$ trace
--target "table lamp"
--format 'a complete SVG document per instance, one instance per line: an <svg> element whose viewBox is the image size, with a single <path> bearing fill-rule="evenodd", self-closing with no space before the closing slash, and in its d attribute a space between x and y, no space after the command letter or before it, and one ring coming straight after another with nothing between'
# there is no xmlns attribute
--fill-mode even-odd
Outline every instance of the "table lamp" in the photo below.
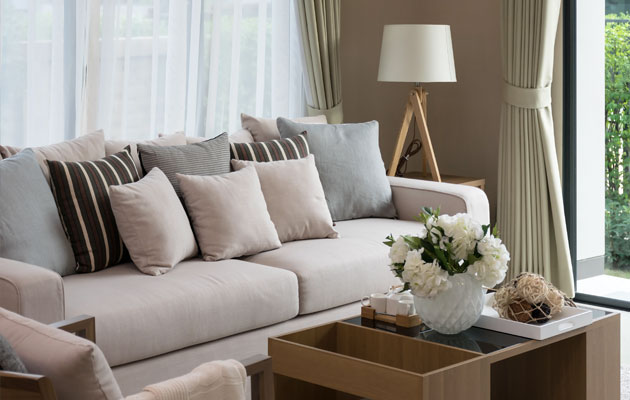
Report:
<svg viewBox="0 0 630 400"><path fill-rule="evenodd" d="M456 82L456 78L452 46L450 26L446 25L384 25L378 76L378 81L391 82L413 82L417 85L410 91L405 107L404 114L388 175L395 176L411 120L414 115L420 132L424 157L430 168L431 178L435 181L441 182L441 177L431 142L426 119L427 91L421 87L419 83L438 82Z"/></svg>

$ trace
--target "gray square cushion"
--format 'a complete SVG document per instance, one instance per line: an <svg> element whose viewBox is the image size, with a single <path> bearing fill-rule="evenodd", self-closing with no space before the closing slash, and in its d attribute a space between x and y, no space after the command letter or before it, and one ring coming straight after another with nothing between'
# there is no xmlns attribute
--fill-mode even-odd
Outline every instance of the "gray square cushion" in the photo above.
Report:
<svg viewBox="0 0 630 400"><path fill-rule="evenodd" d="M10 344L4 337L0 335L0 370L4 371L8 371L22 373L28 373L23 363L14 350Z"/></svg>
<svg viewBox="0 0 630 400"><path fill-rule="evenodd" d="M165 174L173 186L178 196L183 197L175 174L179 173L185 175L213 175L229 173L231 169L230 162L230 148L227 132L214 138L193 144L170 146L158 146L139 143L137 146L140 160L145 174L157 167Z"/></svg>
<svg viewBox="0 0 630 400"><path fill-rule="evenodd" d="M332 218L336 221L370 217L394 218L397 214L392 200L392 192L387 177L378 142L379 126L377 121L352 124L325 124L319 125L298 123L279 117L277 123L281 136L287 138L306 132L306 136L310 151L315 156L315 160Z"/></svg>
<svg viewBox="0 0 630 400"><path fill-rule="evenodd" d="M43 267L56 272L63 276L74 273L75 260L72 249L63 229L53 195L33 151L27 149L11 157L0 161L0 257L11 259Z"/></svg>

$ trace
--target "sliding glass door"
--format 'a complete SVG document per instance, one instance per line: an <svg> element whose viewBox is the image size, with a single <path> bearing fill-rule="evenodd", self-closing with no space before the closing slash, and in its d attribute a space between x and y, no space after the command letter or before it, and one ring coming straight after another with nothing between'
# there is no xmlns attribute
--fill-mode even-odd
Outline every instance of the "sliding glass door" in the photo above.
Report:
<svg viewBox="0 0 630 400"><path fill-rule="evenodd" d="M579 0L574 2L565 1L564 102L564 139L563 143L565 200L569 233L573 256L577 299L630 309L630 0Z"/></svg>

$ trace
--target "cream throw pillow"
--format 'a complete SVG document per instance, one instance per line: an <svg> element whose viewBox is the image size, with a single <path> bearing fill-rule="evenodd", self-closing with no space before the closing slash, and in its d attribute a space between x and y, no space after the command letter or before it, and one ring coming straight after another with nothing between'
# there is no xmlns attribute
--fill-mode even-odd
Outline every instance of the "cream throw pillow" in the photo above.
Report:
<svg viewBox="0 0 630 400"><path fill-rule="evenodd" d="M276 119L254 117L243 113L241 115L242 128L248 130L251 134L255 142L261 142L275 140L281 138L280 133L277 126ZM291 121L308 124L327 124L327 119L325 115L316 116L293 118L290 119Z"/></svg>
<svg viewBox="0 0 630 400"><path fill-rule="evenodd" d="M176 174L201 250L204 260L213 261L255 254L280 247L281 243L268 211L255 168L245 168L239 171L226 174L210 176L197 176Z"/></svg>
<svg viewBox="0 0 630 400"><path fill-rule="evenodd" d="M338 234L333 227L333 223L315 164L314 155L309 155L303 159L268 162L260 162L237 160L231 160L234 170L240 170L249 166L254 166L258 175L269 213L278 233L281 243L297 240L320 238L337 238Z"/></svg>
<svg viewBox="0 0 630 400"><path fill-rule="evenodd" d="M163 172L157 168L154 168L138 182L122 185L116 185L110 186L110 201L120 235L128 250L133 262L141 272L151 275L160 275L169 271L181 261L196 256L198 251L194 235L185 211L170 182Z"/></svg>

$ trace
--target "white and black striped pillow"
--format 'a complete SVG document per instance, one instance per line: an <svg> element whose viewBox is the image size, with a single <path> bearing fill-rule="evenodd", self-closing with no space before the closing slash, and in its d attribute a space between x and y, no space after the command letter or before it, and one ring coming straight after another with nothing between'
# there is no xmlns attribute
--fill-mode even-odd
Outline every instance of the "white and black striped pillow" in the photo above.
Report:
<svg viewBox="0 0 630 400"><path fill-rule="evenodd" d="M201 142L186 145L170 146L160 146L141 144L137 145L140 160L145 174L155 167L159 168L169 179L179 197L183 197L176 177L177 173L188 175L216 175L230 172L230 150L227 132L214 138Z"/></svg>
<svg viewBox="0 0 630 400"><path fill-rule="evenodd" d="M239 143L230 143L231 156L233 159L251 161L263 162L287 160L291 160L303 158L310 154L307 139L306 141L305 132L303 134L294 136L290 138L280 139L263 142Z"/></svg>
<svg viewBox="0 0 630 400"><path fill-rule="evenodd" d="M118 264L126 257L126 250L119 234L109 199L109 186L131 183L139 179L132 157L126 150L98 160L75 162L46 160L50 170L51 184L60 215L75 256L77 272L94 272Z"/></svg>

